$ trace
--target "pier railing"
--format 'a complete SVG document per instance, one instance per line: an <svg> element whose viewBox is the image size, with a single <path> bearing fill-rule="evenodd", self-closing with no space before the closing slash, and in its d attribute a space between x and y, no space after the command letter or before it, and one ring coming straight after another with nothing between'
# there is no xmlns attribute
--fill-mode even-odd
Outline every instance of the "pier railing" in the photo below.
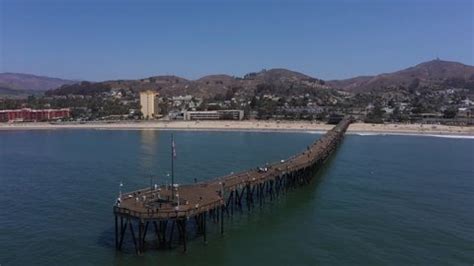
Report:
<svg viewBox="0 0 474 266"><path fill-rule="evenodd" d="M173 236L174 225L178 225L179 237L184 244L186 250L186 225L188 220L193 217L196 223L197 234L203 234L206 240L206 219L207 215L216 221L221 221L221 233L223 233L223 226L224 212L228 215L232 215L235 208L242 210L243 201L247 204L249 211L257 201L261 205L266 197L272 198L291 188L309 183L317 170L328 158L342 140L345 132L352 121L348 118L343 120L300 153L287 159L244 171L222 176L215 179L188 185L180 186L179 193L173 186L150 187L123 194L113 209L115 217L116 248L121 249L125 231L129 226L137 253L141 253L145 246L146 233L151 222L154 226L160 245L171 246ZM133 220L138 221L138 241L136 241L132 224ZM172 224L171 229L168 225L169 220ZM120 227L117 221L120 217Z"/></svg>
<svg viewBox="0 0 474 266"><path fill-rule="evenodd" d="M306 150L301 153L290 157L285 160L265 165L260 170L256 168L230 174L188 186L205 186L217 193L228 192L244 187L244 186L257 184L272 180L284 174L308 167L321 160L323 160L330 154L342 137L351 121L349 119L345 119L312 144L308 146ZM217 199L205 203L199 202L189 206L171 206L168 208L138 208L134 210L134 208L114 206L114 212L135 217L144 218L164 219L180 217L187 217L192 216L201 211L206 211L220 205L224 204L224 199ZM126 193L121 197L125 200L131 198L132 200L138 197L147 196L158 191L153 188L145 188ZM171 195L171 187L165 187L163 186L159 188L163 195ZM141 201L140 199L140 203L145 204L147 200ZM148 198L148 201L153 200Z"/></svg>

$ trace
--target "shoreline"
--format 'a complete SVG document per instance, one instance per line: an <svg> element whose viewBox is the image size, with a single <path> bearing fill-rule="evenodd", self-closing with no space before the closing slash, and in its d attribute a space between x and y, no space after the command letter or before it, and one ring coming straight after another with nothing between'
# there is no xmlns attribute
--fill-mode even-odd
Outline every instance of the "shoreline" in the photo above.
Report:
<svg viewBox="0 0 474 266"><path fill-rule="evenodd" d="M94 122L82 124L72 123L60 123L54 124L46 122L4 123L0 123L0 131L46 130L83 129L108 130L174 130L179 131L183 130L188 131L225 131L268 132L300 132L323 133L332 128L333 125L303 121L247 121L154 121L132 122ZM409 135L419 135L434 136L438 135L469 136L474 136L474 126L453 126L421 124L376 124L354 123L348 127L347 134L351 134L368 135L372 134Z"/></svg>

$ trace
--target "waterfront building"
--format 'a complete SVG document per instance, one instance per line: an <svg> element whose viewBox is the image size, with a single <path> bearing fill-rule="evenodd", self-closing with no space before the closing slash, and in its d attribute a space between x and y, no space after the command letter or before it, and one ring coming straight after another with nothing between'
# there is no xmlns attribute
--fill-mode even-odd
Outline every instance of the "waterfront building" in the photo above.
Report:
<svg viewBox="0 0 474 266"><path fill-rule="evenodd" d="M184 112L184 120L242 120L244 116L244 111L242 110L218 110L214 111L188 111Z"/></svg>
<svg viewBox="0 0 474 266"><path fill-rule="evenodd" d="M220 118L219 113L216 111L186 111L184 114L184 120L219 120Z"/></svg>
<svg viewBox="0 0 474 266"><path fill-rule="evenodd" d="M31 121L29 122L58 120L70 117L70 108L54 109L39 109L21 108L23 109L4 110L0 110L0 122L24 122Z"/></svg>
<svg viewBox="0 0 474 266"><path fill-rule="evenodd" d="M158 102L157 99L158 93L150 90L140 92L140 99L141 111L143 115L144 119L151 119L155 117L158 113L158 105L157 107Z"/></svg>

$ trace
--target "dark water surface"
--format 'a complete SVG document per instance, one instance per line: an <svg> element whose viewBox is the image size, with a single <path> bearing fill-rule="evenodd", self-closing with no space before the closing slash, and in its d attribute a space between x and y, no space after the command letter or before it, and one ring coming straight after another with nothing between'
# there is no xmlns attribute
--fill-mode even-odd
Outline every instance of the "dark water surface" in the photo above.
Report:
<svg viewBox="0 0 474 266"><path fill-rule="evenodd" d="M149 251L143 256L135 256L131 251L132 243L124 243L130 252L118 253L114 250L114 235L112 205L117 195L120 181L124 182L124 191L150 185L149 175L160 176L159 183L165 183L170 162L169 131L58 130L54 131L0 131L0 265L278 265L332 265L336 264L383 265L473 265L474 258L474 140L405 136L368 136L348 135L342 145L313 183L308 186L295 190L249 215L245 213L226 221L225 236L220 236L217 226L209 226L210 232L207 246L199 239L191 240L186 255L179 248L171 251ZM304 133L186 132L175 132L177 146L176 179L182 183L193 182L194 177L202 180L285 158L303 149L321 135Z"/></svg>

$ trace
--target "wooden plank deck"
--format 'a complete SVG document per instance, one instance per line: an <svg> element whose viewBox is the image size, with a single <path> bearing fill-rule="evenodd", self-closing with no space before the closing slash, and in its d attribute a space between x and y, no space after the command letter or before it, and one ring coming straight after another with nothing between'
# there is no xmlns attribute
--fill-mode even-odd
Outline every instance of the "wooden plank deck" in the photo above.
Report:
<svg viewBox="0 0 474 266"><path fill-rule="evenodd" d="M179 186L177 190L172 190L170 186L161 186L155 189L150 187L135 191L123 194L121 198L121 202L114 207L114 211L115 215L123 216L133 218L155 220L162 220L186 218L192 217L226 205L226 201L229 200L227 196L235 191L239 191L246 187L254 187L267 182L276 180L283 175L299 171L310 167L327 159L337 145L342 139L347 128L350 123L350 119L345 119L300 153L283 161L274 163L265 167L266 169L252 169L242 172L224 176L211 180L199 183ZM172 198L172 193L179 193L179 202L177 197Z"/></svg>

